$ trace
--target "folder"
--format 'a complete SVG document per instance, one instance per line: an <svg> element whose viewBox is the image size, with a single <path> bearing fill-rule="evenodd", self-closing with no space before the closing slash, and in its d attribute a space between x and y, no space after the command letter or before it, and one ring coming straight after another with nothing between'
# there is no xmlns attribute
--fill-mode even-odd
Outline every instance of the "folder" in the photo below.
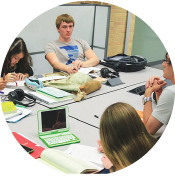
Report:
<svg viewBox="0 0 175 176"><path fill-rule="evenodd" d="M35 143L23 136L15 132L12 132L12 133L18 142L18 143L33 149L34 151L31 153L30 154L32 157L36 159L39 158L43 150L44 150L46 149L42 147Z"/></svg>

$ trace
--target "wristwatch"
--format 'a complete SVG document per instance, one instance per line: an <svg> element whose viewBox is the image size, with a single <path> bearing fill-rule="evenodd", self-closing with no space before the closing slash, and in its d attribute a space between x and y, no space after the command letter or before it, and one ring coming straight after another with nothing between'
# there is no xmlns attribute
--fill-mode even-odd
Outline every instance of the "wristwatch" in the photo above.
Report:
<svg viewBox="0 0 175 176"><path fill-rule="evenodd" d="M142 102L144 106L146 102L151 101L152 103L152 97L144 97L142 101Z"/></svg>

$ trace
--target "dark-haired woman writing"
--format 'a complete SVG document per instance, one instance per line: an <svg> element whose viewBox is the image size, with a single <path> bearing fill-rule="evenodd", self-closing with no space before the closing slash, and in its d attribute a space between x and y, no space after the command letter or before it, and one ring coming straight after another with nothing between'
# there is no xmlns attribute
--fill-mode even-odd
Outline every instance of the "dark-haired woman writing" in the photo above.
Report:
<svg viewBox="0 0 175 176"><path fill-rule="evenodd" d="M1 74L1 77L5 77L5 80L8 82L14 82L18 80L22 80L25 79L25 78L33 75L33 71L31 67L32 65L32 59L27 50L26 44L22 38L16 38L12 44L6 56L3 66Z"/></svg>

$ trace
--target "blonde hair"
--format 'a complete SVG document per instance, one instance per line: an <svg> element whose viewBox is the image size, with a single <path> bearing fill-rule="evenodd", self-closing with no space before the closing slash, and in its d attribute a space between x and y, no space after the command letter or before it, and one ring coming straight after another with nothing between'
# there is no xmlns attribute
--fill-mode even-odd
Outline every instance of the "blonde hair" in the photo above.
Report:
<svg viewBox="0 0 175 176"><path fill-rule="evenodd" d="M119 102L112 105L107 108L104 112L101 119L100 124L100 136L101 142L104 152L109 159L113 164L115 166L113 166L115 170L119 170L124 168L130 165L139 159L143 156L153 147L157 140L148 133L144 125L136 111L133 107L128 104Z"/></svg>
<svg viewBox="0 0 175 176"><path fill-rule="evenodd" d="M75 23L73 17L67 14L63 14L59 16L58 16L56 20L56 26L59 30L60 25L62 21L67 23L71 23L72 22L74 27Z"/></svg>

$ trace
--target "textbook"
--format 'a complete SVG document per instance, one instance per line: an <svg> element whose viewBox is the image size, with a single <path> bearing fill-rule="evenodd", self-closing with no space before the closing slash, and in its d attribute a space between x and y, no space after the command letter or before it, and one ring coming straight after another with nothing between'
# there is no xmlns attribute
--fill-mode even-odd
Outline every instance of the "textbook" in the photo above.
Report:
<svg viewBox="0 0 175 176"><path fill-rule="evenodd" d="M3 114L4 112L4 116L5 114L16 113L17 111L17 109L12 101L9 101L1 103Z"/></svg>
<svg viewBox="0 0 175 176"><path fill-rule="evenodd" d="M76 174L91 173L99 170L99 167L92 164L92 165L79 159L72 156L62 151L53 149L47 149L43 150L40 156L41 160L45 161L45 162L63 172L69 174Z"/></svg>

